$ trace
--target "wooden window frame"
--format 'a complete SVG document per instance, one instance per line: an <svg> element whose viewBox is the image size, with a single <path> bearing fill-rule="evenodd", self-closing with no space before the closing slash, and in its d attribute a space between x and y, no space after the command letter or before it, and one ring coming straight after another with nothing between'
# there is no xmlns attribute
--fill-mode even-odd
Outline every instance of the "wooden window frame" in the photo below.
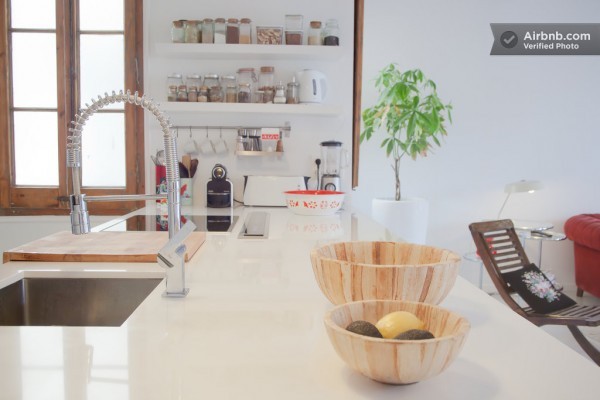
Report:
<svg viewBox="0 0 600 400"><path fill-rule="evenodd" d="M58 118L58 135L59 185L55 187L27 186L17 186L15 182L12 129L12 96L10 48L10 13L8 0L0 0L0 85L0 215L60 215L69 213L68 193L71 185L66 166L66 139L68 135L68 126L78 112L79 93L79 65L78 61L79 37L77 16L77 0L56 0L57 70L58 94L57 98ZM84 188L82 192L92 195L145 193L144 142L144 123L143 110L139 107L127 104L125 108L126 172L126 188ZM143 93L143 0L125 0L124 30L125 34L125 83L126 89ZM144 205L139 202L99 202L88 205L91 214L121 215ZM107 91L116 90L121 88L107 88ZM70 21L62 25L58 21Z"/></svg>

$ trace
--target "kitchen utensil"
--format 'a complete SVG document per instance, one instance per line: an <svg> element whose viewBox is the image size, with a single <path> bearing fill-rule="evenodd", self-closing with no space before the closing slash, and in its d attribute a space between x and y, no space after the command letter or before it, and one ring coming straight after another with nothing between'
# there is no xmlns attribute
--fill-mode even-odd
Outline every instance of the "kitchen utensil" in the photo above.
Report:
<svg viewBox="0 0 600 400"><path fill-rule="evenodd" d="M361 300L401 300L416 301L432 304L439 304L448 294L453 287L457 277L462 256L450 251L440 248L403 242L363 241L365 242L342 242L325 245L312 250L310 256L314 274L321 291L334 305Z"/></svg>
<svg viewBox="0 0 600 400"><path fill-rule="evenodd" d="M189 174L191 167L191 156L188 154L184 154L182 157L182 162L188 172L188 177L190 177L190 174Z"/></svg>
<svg viewBox="0 0 600 400"><path fill-rule="evenodd" d="M180 178L189 178L189 169L181 162L179 162L179 172Z"/></svg>
<svg viewBox="0 0 600 400"><path fill-rule="evenodd" d="M192 178L194 177L197 170L198 164L199 163L198 159L192 159L191 162L189 173L190 174L190 178Z"/></svg>
<svg viewBox="0 0 600 400"><path fill-rule="evenodd" d="M155 165L159 165L158 162L157 158L153 155L150 155L151 158Z"/></svg>
<svg viewBox="0 0 600 400"><path fill-rule="evenodd" d="M277 206L286 207L286 201L284 192L290 190L302 190L306 189L306 185L309 177L301 176L245 176L243 201L246 206Z"/></svg>
<svg viewBox="0 0 600 400"><path fill-rule="evenodd" d="M421 381L436 376L445 370L458 356L466 340L470 327L469 321L461 315L438 306L416 302L372 300L349 303L338 306L326 313L324 321L328 336L338 356L353 369L376 381L392 384L408 384ZM368 321L374 323L384 316L395 311L406 311L413 314L424 323L424 328L433 334L434 339L418 340L403 340L376 338L347 331L346 327L352 322L359 320Z"/></svg>
<svg viewBox="0 0 600 400"><path fill-rule="evenodd" d="M320 103L324 101L327 91L327 79L323 73L315 70L306 69L301 71L296 72L296 81L300 84L299 91L299 99L301 103Z"/></svg>
<svg viewBox="0 0 600 400"><path fill-rule="evenodd" d="M165 154L164 150L158 150L156 154L156 159L158 163L157 165L165 166L166 165Z"/></svg>
<svg viewBox="0 0 600 400"><path fill-rule="evenodd" d="M342 206L345 194L341 192L322 190L296 190L294 191L288 191L284 192L287 207L296 214L301 215L316 215L323 216L335 214Z"/></svg>

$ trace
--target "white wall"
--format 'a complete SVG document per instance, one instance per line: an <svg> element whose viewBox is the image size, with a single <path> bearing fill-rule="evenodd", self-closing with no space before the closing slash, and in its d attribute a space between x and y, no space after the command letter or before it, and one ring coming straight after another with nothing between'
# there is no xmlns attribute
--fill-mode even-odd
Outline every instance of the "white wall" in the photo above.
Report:
<svg viewBox="0 0 600 400"><path fill-rule="evenodd" d="M315 159L320 157L320 142L331 139L342 141L350 149L352 130L353 20L353 2L310 0L299 2L284 2L277 0L261 0L260 6L255 2L241 0L211 1L172 0L168 2L157 0L144 1L145 93L162 103L166 102L166 78L169 73L178 72L184 75L195 73L203 75L213 72L222 75L234 75L240 67L255 67L257 72L261 65L274 65L277 79L285 84L290 81L295 71L307 68L319 69L328 76L329 88L325 104L336 104L344 107L340 117L314 117L264 114L252 115L218 114L214 115L172 112L168 113L173 125L280 126L289 121L292 128L290 138L284 138L285 155L281 158L249 157L236 157L233 153L237 133L233 131L222 131L231 150L228 155L200 156L198 172L194 180L194 205L205 206L206 202L205 188L213 166L218 162L225 165L236 187L236 199L241 200L243 175L291 175L316 176ZM285 14L303 14L305 28L312 19L324 21L330 18L338 19L340 26L340 42L343 48L342 58L334 62L309 60L235 59L225 60L187 59L166 59L157 54L154 48L156 43L169 43L171 21L180 19L227 18L251 17L254 28L258 25L284 26ZM154 185L154 166L148 155L163 147L160 129L153 119L146 114L147 190L151 190ZM189 131L182 131L178 137L179 155L189 135ZM344 191L350 191L350 168L343 178ZM204 140L206 135L204 131L193 131L194 138L198 141ZM210 139L218 139L219 131L210 130Z"/></svg>
<svg viewBox="0 0 600 400"><path fill-rule="evenodd" d="M463 253L474 249L468 230L469 222L495 217L504 199L504 184L522 179L541 180L546 188L532 195L522 194L512 196L502 216L520 219L550 221L561 232L566 219L575 214L599 211L600 189L598 152L600 148L599 122L600 56L489 56L493 38L489 24L493 22L598 22L600 3L591 0L563 1L420 0L365 0L365 21L363 80L363 108L372 105L377 97L371 81L378 71L391 62L397 62L402 69L420 68L437 83L441 98L454 104L453 123L443 146L424 159L403 161L401 168L403 194L424 197L430 200L428 243ZM360 185L353 198L354 205L368 213L372 197L393 196L393 173L379 146L378 140L361 145L360 168ZM574 285L572 244L569 240L544 244L543 267L552 270L566 286ZM461 274L475 281L477 274L476 264L465 262ZM531 252L529 257L536 260L536 252Z"/></svg>

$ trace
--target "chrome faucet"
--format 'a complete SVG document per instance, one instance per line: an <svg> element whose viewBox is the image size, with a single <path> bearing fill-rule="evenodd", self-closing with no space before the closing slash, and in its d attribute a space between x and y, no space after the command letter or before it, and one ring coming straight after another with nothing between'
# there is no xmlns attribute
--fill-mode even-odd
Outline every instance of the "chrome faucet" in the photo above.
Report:
<svg viewBox="0 0 600 400"><path fill-rule="evenodd" d="M90 232L90 223L87 202L92 201L136 201L164 199L165 195L153 195L149 194L131 195L87 196L81 192L81 167L82 163L81 144L81 138L85 122L96 112L109 104L118 103L128 103L133 104L149 111L156 117L162 129L166 164L166 173L169 243L159 251L158 258L159 264L166 269L166 289L165 296L174 297L184 297L189 290L185 288L184 259L185 247L182 243L195 227L191 221L187 222L183 230L180 225L181 216L179 167L177 154L176 139L171 130L171 125L167 117L161 112L153 101L128 90L125 94L122 90L117 94L113 91L111 95L105 93L104 97L100 96L78 114L69 129L70 133L67 139L67 167L71 173L73 192L70 196L72 234L85 234ZM181 235L176 234L182 229Z"/></svg>

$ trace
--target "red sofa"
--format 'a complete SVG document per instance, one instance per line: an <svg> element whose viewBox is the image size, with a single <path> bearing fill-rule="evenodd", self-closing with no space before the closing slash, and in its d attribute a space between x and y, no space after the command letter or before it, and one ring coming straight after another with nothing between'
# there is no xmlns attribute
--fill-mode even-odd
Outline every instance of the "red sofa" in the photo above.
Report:
<svg viewBox="0 0 600 400"><path fill-rule="evenodd" d="M564 231L567 237L574 242L575 274L575 280L577 288L577 296L581 297L584 291L600 298L600 214L582 214L571 217L564 223Z"/></svg>

